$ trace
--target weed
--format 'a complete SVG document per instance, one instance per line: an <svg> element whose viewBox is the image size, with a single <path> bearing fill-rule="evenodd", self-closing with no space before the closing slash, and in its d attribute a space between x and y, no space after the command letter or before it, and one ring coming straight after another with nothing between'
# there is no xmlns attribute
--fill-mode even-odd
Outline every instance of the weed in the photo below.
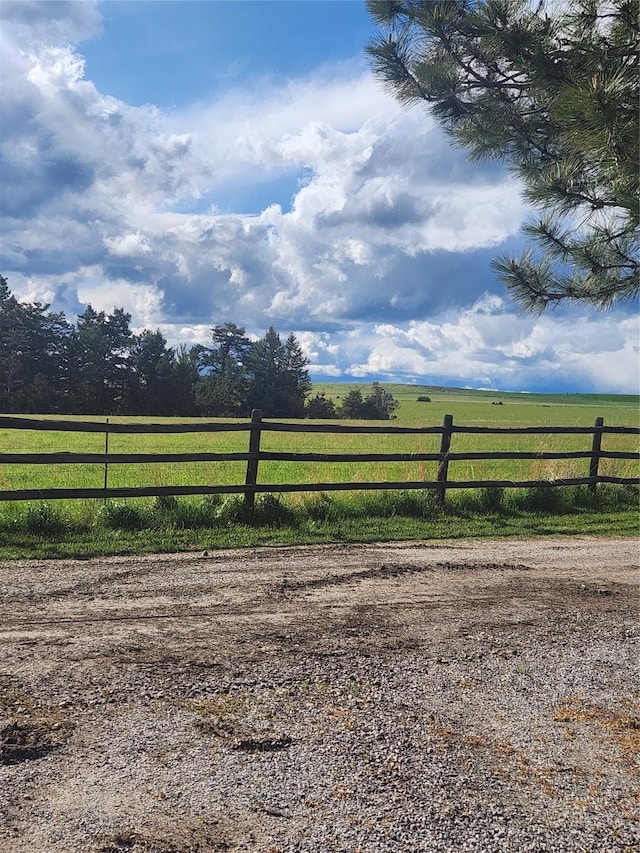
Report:
<svg viewBox="0 0 640 853"><path fill-rule="evenodd" d="M412 518L435 518L440 512L434 493L426 490L422 491L403 490L391 493L395 508L395 514L400 516Z"/></svg>
<svg viewBox="0 0 640 853"><path fill-rule="evenodd" d="M162 495L156 497L153 504L152 513L153 519L159 527L168 526L180 526L175 523L181 507L176 497L171 495Z"/></svg>
<svg viewBox="0 0 640 853"><path fill-rule="evenodd" d="M247 517L247 510L242 496L236 495L227 495L216 510L215 518L220 522L233 523L240 523L246 521Z"/></svg>
<svg viewBox="0 0 640 853"><path fill-rule="evenodd" d="M203 495L198 502L199 511L204 516L214 518L220 505L222 502L222 495L218 494L213 494L209 495Z"/></svg>
<svg viewBox="0 0 640 853"><path fill-rule="evenodd" d="M300 503L300 513L315 521L326 521L330 519L335 519L337 514L336 509L336 504L326 492L312 493L309 497L304 497Z"/></svg>
<svg viewBox="0 0 640 853"><path fill-rule="evenodd" d="M477 490L478 503L481 510L488 512L497 512L503 509L504 505L504 489L499 487L484 487Z"/></svg>
<svg viewBox="0 0 640 853"><path fill-rule="evenodd" d="M640 751L640 719L637 713L638 707L631 702L632 713L615 709L613 710L585 702L578 697L571 697L565 704L556 708L553 719L557 722L590 726L595 733L606 731L618 745L627 759L635 761Z"/></svg>
<svg viewBox="0 0 640 853"><path fill-rule="evenodd" d="M349 502L344 515L348 517L362 517L385 518L402 517L428 519L434 518L439 514L440 510L432 493L426 490L422 491L401 490L399 491L361 492L353 496Z"/></svg>
<svg viewBox="0 0 640 853"><path fill-rule="evenodd" d="M190 700L186 703L188 708L201 716L214 716L218 718L239 717L244 717L248 715L251 709L255 707L256 701L255 697L248 693L239 692L237 693L222 693L204 699Z"/></svg>
<svg viewBox="0 0 640 853"><path fill-rule="evenodd" d="M530 511L557 513L566 507L565 499L561 489L548 485L525 488L523 499L524 508Z"/></svg>
<svg viewBox="0 0 640 853"><path fill-rule="evenodd" d="M601 491L602 485L597 492L592 492L587 486L573 486L564 490L564 497L566 505L582 509L595 509L602 505L602 499L603 497Z"/></svg>
<svg viewBox="0 0 640 853"><path fill-rule="evenodd" d="M216 516L219 521L230 523L246 523L269 526L292 525L297 521L297 512L279 496L268 493L261 493L256 496L253 508L247 507L242 496L234 495L227 497L218 508Z"/></svg>
<svg viewBox="0 0 640 853"><path fill-rule="evenodd" d="M292 524L296 519L296 515L294 511L280 496L267 493L263 493L256 497L255 504L251 516L252 521L259 524L270 525Z"/></svg>
<svg viewBox="0 0 640 853"><path fill-rule="evenodd" d="M622 485L607 483L603 483L598 485L597 493L591 493L597 500L597 506L612 510L622 510L628 508L638 509L640 505L640 487L632 485Z"/></svg>
<svg viewBox="0 0 640 853"><path fill-rule="evenodd" d="M498 487L485 487L457 493L450 502L450 506L456 513L475 515L502 513L507 511L507 504L505 500L505 489Z"/></svg>
<svg viewBox="0 0 640 853"><path fill-rule="evenodd" d="M24 518L25 527L29 533L43 536L60 534L64 532L68 527L67 521L60 510L51 506L46 503L41 503L34 505L29 505L26 510Z"/></svg>
<svg viewBox="0 0 640 853"><path fill-rule="evenodd" d="M139 530L145 528L145 519L143 511L139 507L125 503L106 501L100 508L98 512L98 520L101 525L108 529L133 530Z"/></svg>
<svg viewBox="0 0 640 853"><path fill-rule="evenodd" d="M208 496L198 499L163 498L159 500L66 502L51 506L45 503L21 504L15 501L0 504L0 555L4 560L38 556L51 558L130 553L145 553L278 544L286 545L344 541L349 542L501 536L536 536L542 534L609 534L613 528L621 535L637 535L639 488L601 483L595 493L584 487L547 488L542 490L505 488L497 511L487 508L498 505L499 495L452 490L444 508L437 506L432 491L346 492L336 496L322 493L281 497L269 493L257 496L254 510L248 510L242 495ZM116 538L112 534L113 529L121 531Z"/></svg>
<svg viewBox="0 0 640 853"><path fill-rule="evenodd" d="M182 501L174 496L160 496L155 499L151 512L153 526L157 528L188 529L194 529L210 527L215 524L218 509L221 502L218 495L206 496L198 502Z"/></svg>

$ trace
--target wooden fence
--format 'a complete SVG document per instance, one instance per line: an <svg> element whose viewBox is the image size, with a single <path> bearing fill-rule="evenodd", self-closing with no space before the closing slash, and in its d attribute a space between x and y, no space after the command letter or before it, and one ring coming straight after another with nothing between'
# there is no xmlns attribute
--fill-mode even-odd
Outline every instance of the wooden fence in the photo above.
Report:
<svg viewBox="0 0 640 853"><path fill-rule="evenodd" d="M355 490L426 489L434 491L439 502L443 502L447 489L468 489L482 487L551 487L585 485L594 491L598 483L640 484L640 478L599 475L599 464L601 459L640 460L640 453L602 450L602 438L606 435L640 435L640 428L604 425L603 418L598 417L592 427L557 426L501 427L466 426L454 424L452 415L445 415L442 426L421 427L354 425L301 422L293 423L263 421L260 410L254 410L249 422L118 423L43 419L0 416L0 429L66 431L105 434L104 453L64 452L34 453L0 453L0 465L104 464L104 482L103 487L0 490L0 501L87 498L127 498L171 495L243 494L247 505L252 507L257 493L274 493ZM298 483L258 483L259 463L266 460L292 462L438 462L436 480L401 481ZM407 452L403 453L322 453L261 451L261 435L268 431L303 433L417 435L440 434L440 448L438 453ZM232 485L108 487L108 464L172 463L246 461L245 483ZM248 450L244 452L209 453L109 453L109 434L126 434L211 433L243 430L249 433ZM465 460L515 460L585 460L585 476L560 479L530 480L449 480L449 463ZM494 435L515 436L583 435L590 437L589 448L579 451L521 451L455 452L451 449L454 434Z"/></svg>

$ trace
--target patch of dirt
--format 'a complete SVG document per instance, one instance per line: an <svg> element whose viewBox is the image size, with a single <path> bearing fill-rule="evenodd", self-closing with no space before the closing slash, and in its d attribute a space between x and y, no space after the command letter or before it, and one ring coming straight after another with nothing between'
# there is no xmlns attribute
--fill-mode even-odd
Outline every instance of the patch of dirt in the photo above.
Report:
<svg viewBox="0 0 640 853"><path fill-rule="evenodd" d="M63 744L65 739L63 730L58 724L52 725L40 722L24 722L14 721L6 724L0 728L0 764L9 765L42 757Z"/></svg>
<svg viewBox="0 0 640 853"><path fill-rule="evenodd" d="M178 834L182 837L178 841L170 840L160 834L154 834L153 830L142 832L126 829L114 833L100 840L96 853L196 853L220 851L225 851L231 849L231 844L224 839L225 829L216 822L209 827L203 832L197 833L191 832L186 825Z"/></svg>

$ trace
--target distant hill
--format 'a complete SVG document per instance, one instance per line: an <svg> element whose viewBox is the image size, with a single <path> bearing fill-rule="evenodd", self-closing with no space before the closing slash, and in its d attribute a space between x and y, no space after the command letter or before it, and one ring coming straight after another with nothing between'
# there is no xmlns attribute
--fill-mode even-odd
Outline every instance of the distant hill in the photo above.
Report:
<svg viewBox="0 0 640 853"><path fill-rule="evenodd" d="M433 402L455 401L498 401L529 404L558 405L634 406L640 408L640 395L580 393L572 394L548 394L537 392L500 391L487 389L472 389L431 385L422 385L380 382L400 402L416 401L419 396L429 396ZM371 386L371 382L354 382L331 383L321 382L313 384L312 394L323 392L330 399L339 400L353 387L364 389Z"/></svg>

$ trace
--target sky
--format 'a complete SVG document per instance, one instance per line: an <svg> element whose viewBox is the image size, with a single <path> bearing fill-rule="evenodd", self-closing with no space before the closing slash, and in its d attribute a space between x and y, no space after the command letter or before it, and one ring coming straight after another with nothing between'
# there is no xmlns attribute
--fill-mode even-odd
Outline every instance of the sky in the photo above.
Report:
<svg viewBox="0 0 640 853"><path fill-rule="evenodd" d="M302 344L314 381L397 382L520 391L637 393L640 389L638 305L622 306L604 313L569 305L537 318L520 314L490 265L493 256L522 251L521 227L532 215L515 180L500 164L470 164L437 127L427 110L401 107L371 75L363 48L376 30L361 0L164 0L75 0L2 0L1 18L0 271L19 300L46 302L72 320L88 306L108 312L119 306L131 314L133 330L160 329L171 346L210 342L211 327L232 321L257 338L272 324L284 338L292 331Z"/></svg>

